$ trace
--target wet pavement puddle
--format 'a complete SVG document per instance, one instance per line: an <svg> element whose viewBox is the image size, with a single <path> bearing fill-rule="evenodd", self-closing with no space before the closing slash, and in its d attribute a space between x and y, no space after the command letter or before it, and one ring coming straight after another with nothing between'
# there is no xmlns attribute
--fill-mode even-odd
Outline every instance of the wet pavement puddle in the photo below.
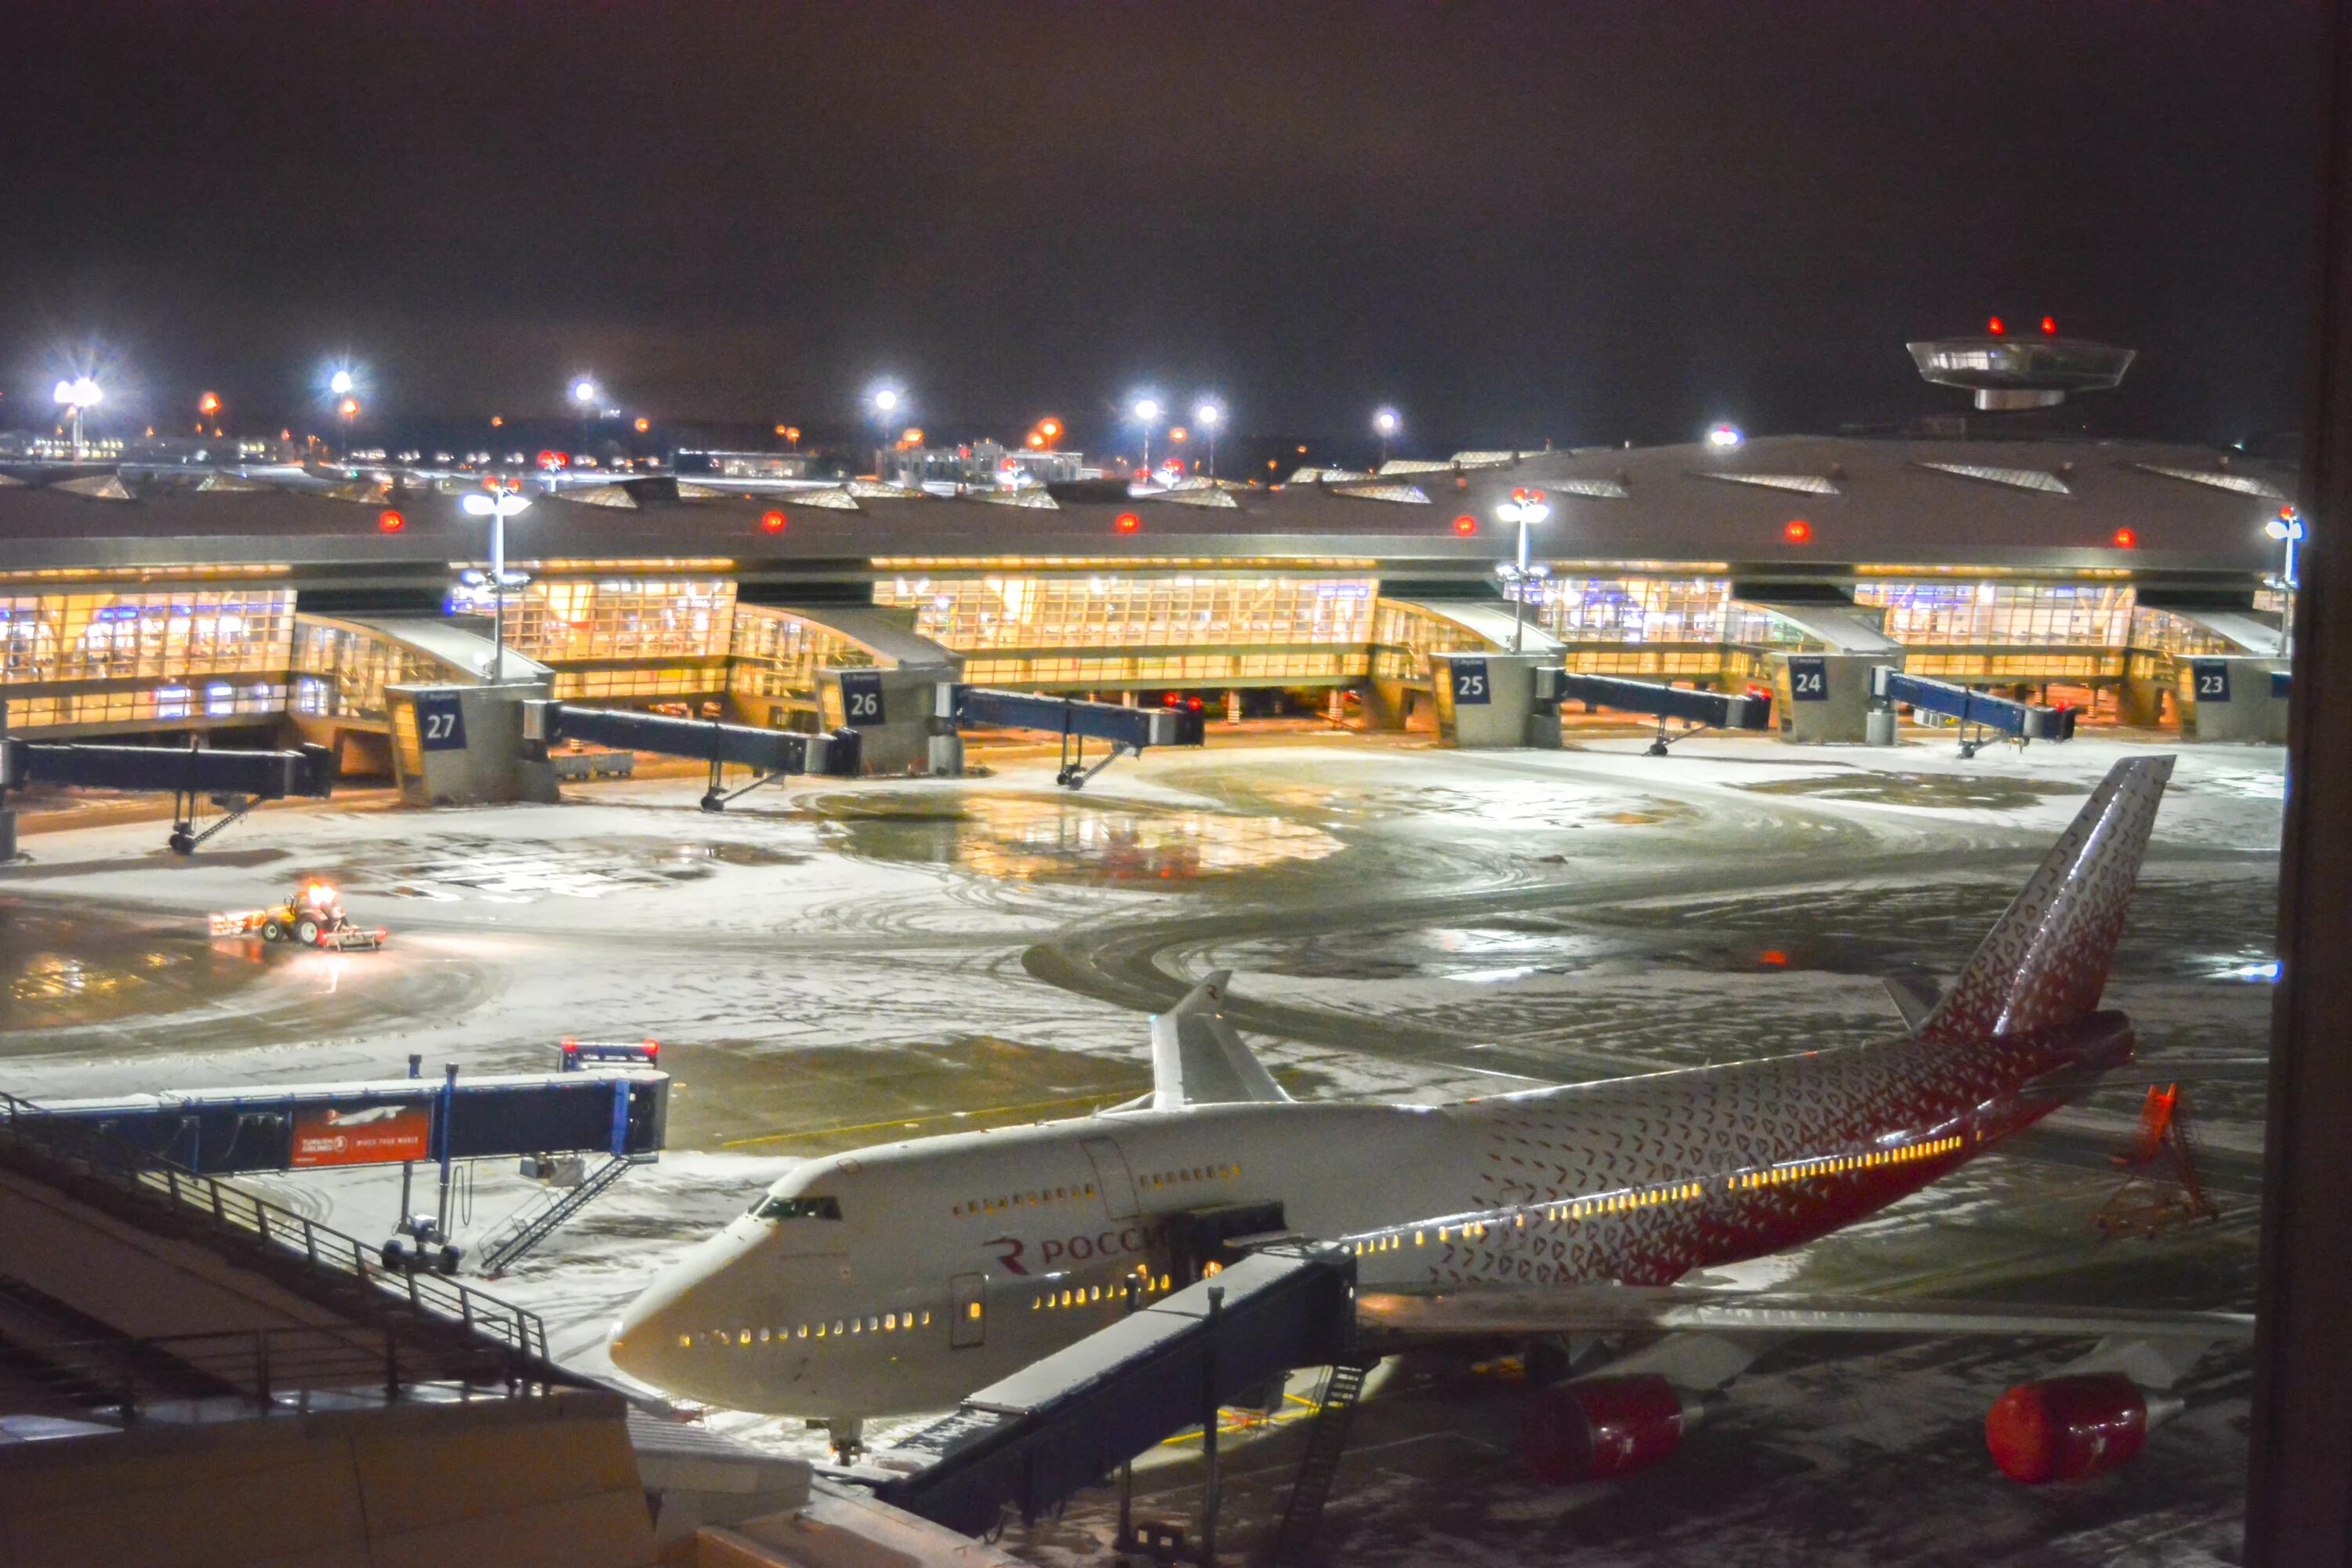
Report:
<svg viewBox="0 0 2352 1568"><path fill-rule="evenodd" d="M1342 841L1313 826L1271 816L1248 816L1202 808L978 791L962 796L821 795L804 803L824 826L827 843L845 853L870 859L952 867L993 878L1136 884L1181 882L1321 859L1341 851Z"/></svg>

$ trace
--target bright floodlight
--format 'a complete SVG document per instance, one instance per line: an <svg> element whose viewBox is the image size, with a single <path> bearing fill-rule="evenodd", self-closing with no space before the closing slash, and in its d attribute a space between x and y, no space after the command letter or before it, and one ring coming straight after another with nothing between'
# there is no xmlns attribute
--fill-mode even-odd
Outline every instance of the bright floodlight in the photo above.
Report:
<svg viewBox="0 0 2352 1568"><path fill-rule="evenodd" d="M349 370L336 370L331 377L330 391L338 397L349 395L353 391L356 381Z"/></svg>
<svg viewBox="0 0 2352 1568"><path fill-rule="evenodd" d="M899 405L900 395L895 388L882 387L873 392L871 400L874 407L880 414L887 416L894 412Z"/></svg>
<svg viewBox="0 0 2352 1568"><path fill-rule="evenodd" d="M59 380L53 390L54 400L60 405L80 407L94 406L102 401L102 391L93 379L85 376L70 380Z"/></svg>
<svg viewBox="0 0 2352 1568"><path fill-rule="evenodd" d="M1162 409L1156 400L1147 397L1139 400L1134 405L1133 412L1136 418L1146 425L1153 424L1161 416Z"/></svg>
<svg viewBox="0 0 2352 1568"><path fill-rule="evenodd" d="M1196 407L1194 416L1195 423L1206 429L1214 430L1220 424L1223 416L1223 412L1218 405L1213 402L1204 401Z"/></svg>
<svg viewBox="0 0 2352 1568"><path fill-rule="evenodd" d="M593 404L598 399L598 389L593 379L584 376L575 380L571 388L571 395L574 401L584 405Z"/></svg>
<svg viewBox="0 0 2352 1568"><path fill-rule="evenodd" d="M2284 541L2290 536L2289 527L2283 521L2274 518L2265 524L2264 531L2273 541Z"/></svg>
<svg viewBox="0 0 2352 1568"><path fill-rule="evenodd" d="M493 515L509 517L517 515L530 504L525 497L514 494L502 494L495 498L486 493L476 492L465 495L461 500L462 510L469 515L485 517Z"/></svg>
<svg viewBox="0 0 2352 1568"><path fill-rule="evenodd" d="M1401 426L1400 416L1391 408L1382 408L1376 413L1373 421L1375 427L1382 437L1393 436Z"/></svg>
<svg viewBox="0 0 2352 1568"><path fill-rule="evenodd" d="M1727 423L1714 425L1707 432L1706 438L1707 446L1715 448L1727 450L1738 447L1744 441L1744 434L1737 426Z"/></svg>

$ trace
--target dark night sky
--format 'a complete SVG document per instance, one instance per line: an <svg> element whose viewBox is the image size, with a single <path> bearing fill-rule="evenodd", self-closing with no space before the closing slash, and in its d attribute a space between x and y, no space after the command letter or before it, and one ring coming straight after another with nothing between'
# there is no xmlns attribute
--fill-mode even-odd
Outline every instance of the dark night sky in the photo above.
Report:
<svg viewBox="0 0 2352 1568"><path fill-rule="evenodd" d="M569 372L593 368L625 405L662 416L841 425L876 374L904 377L927 426L1013 434L1050 409L1088 437L1130 389L1223 390L1242 429L1356 433L1381 400L1404 410L1415 445L1687 438L1716 416L1773 431L1935 406L1899 348L1904 338L1971 329L1993 310L2144 350L2118 408L2143 428L2225 441L2297 422L2319 82L2319 16L2307 0L1653 0L1607 5L1136 5L170 4L8 0L0 14L0 426L47 416L47 387L85 345L107 353L122 410L172 417L215 386L250 426L299 415L312 369L344 348L373 367L375 406L392 415L554 412Z"/></svg>

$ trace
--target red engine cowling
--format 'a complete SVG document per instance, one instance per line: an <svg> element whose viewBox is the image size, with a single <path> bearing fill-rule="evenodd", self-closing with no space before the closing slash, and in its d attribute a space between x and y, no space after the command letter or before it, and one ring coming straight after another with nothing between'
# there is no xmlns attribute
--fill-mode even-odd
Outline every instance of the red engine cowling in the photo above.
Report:
<svg viewBox="0 0 2352 1568"><path fill-rule="evenodd" d="M1654 1374L1584 1380L1538 1390L1529 1398L1520 1418L1519 1445L1525 1468L1537 1480L1555 1485L1622 1477L1663 1462L1675 1451L1692 1418L1681 1394L1664 1377Z"/></svg>
<svg viewBox="0 0 2352 1568"><path fill-rule="evenodd" d="M2141 1389L2123 1374L2101 1373L2059 1377L2011 1387L1992 1405L1986 1418L1986 1441L1997 1466L2011 1479L2030 1485L2085 1479L2121 1466L2139 1455L2151 1425L2148 1401Z"/></svg>

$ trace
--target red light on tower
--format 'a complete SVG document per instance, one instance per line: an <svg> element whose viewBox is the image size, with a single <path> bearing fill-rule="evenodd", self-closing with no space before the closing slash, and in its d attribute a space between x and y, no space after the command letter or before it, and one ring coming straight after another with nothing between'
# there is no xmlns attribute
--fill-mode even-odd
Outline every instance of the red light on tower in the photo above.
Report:
<svg viewBox="0 0 2352 1568"><path fill-rule="evenodd" d="M1812 531L1809 522L1802 519L1791 519L1785 524L1782 531L1785 541L1794 544L1803 544L1810 541Z"/></svg>
<svg viewBox="0 0 2352 1568"><path fill-rule="evenodd" d="M405 527L405 519L400 511L387 509L380 513L377 524L380 531L388 534L398 532Z"/></svg>
<svg viewBox="0 0 2352 1568"><path fill-rule="evenodd" d="M1139 531L1140 527L1140 521L1138 515L1132 512L1120 512L1115 519L1115 529L1121 533L1133 533Z"/></svg>
<svg viewBox="0 0 2352 1568"><path fill-rule="evenodd" d="M761 520L761 525L764 531L772 534L782 531L787 524L787 517L782 510L772 510L764 511Z"/></svg>
<svg viewBox="0 0 2352 1568"><path fill-rule="evenodd" d="M2113 542L2116 548L2127 550L2137 548L2137 533L2132 528L2117 528L2113 536Z"/></svg>
<svg viewBox="0 0 2352 1568"><path fill-rule="evenodd" d="M1993 316L1988 320L1987 330L1990 335L2000 336L2005 334L2006 328L2002 319L1998 316Z"/></svg>
<svg viewBox="0 0 2352 1568"><path fill-rule="evenodd" d="M2046 315L2041 320L2040 328L2042 334L2054 337L2057 333L2057 323L2053 316Z"/></svg>
<svg viewBox="0 0 2352 1568"><path fill-rule="evenodd" d="M1463 536L1474 535L1476 531L1477 526L1475 517L1466 514L1456 516L1452 525L1454 532Z"/></svg>

